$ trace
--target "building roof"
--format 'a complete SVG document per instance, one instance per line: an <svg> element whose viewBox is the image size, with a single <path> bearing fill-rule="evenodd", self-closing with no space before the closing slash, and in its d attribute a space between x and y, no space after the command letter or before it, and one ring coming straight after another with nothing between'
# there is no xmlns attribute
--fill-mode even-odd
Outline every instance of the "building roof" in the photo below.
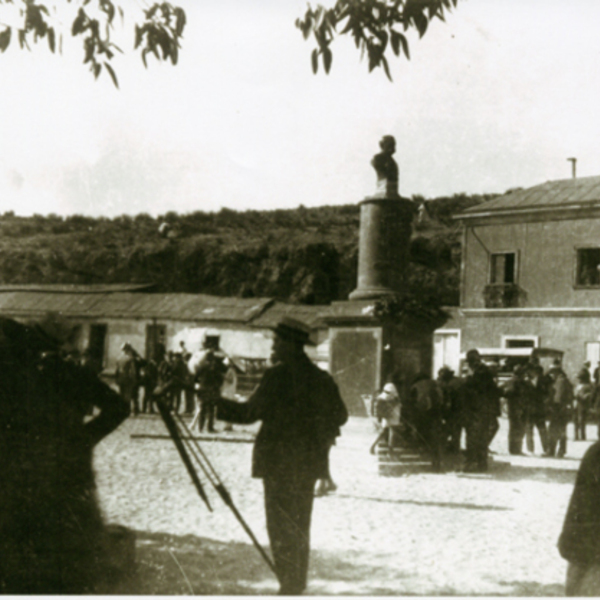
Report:
<svg viewBox="0 0 600 600"><path fill-rule="evenodd" d="M217 321L247 323L261 314L274 300L266 298L251 299L210 296L202 294L119 292L90 293L85 291L57 293L53 290L5 291L0 287L0 314L25 317L32 317L48 312L59 312L66 316L96 318L151 318L184 321Z"/></svg>
<svg viewBox="0 0 600 600"><path fill-rule="evenodd" d="M148 290L157 285L153 283L130 284L126 283L102 284L34 284L0 284L0 293L4 292L19 291L26 291L52 293L82 293L91 294L111 292L131 292L135 291Z"/></svg>
<svg viewBox="0 0 600 600"><path fill-rule="evenodd" d="M469 208L456 217L460 219L490 214L547 210L562 208L570 208L575 209L593 206L600 206L600 176L574 178L551 181L525 189L508 193L476 206Z"/></svg>

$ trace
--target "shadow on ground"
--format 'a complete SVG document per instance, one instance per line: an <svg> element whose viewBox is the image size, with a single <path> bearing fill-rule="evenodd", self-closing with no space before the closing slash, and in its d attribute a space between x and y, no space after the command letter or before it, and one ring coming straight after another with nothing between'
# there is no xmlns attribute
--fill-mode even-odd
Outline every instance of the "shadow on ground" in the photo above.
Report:
<svg viewBox="0 0 600 600"><path fill-rule="evenodd" d="M136 567L105 593L124 595L276 595L278 588L275 577L252 545L240 543L226 543L190 535L185 536L137 531L136 536ZM412 595L465 596L464 590L447 587L437 590L433 584L428 590L428 581L416 581L414 574L401 571L401 565L388 567L370 564L364 555L355 552L339 553L314 551L311 555L308 595L387 596L396 595ZM497 582L502 590L499 596L564 596L564 586L515 581L511 582Z"/></svg>
<svg viewBox="0 0 600 600"><path fill-rule="evenodd" d="M551 466L524 466L512 464L508 462L497 461L491 464L487 473L479 475L461 474L461 477L468 477L472 476L501 481L519 481L524 480L553 483L570 484L574 484L578 472L572 468L562 468Z"/></svg>
<svg viewBox="0 0 600 600"><path fill-rule="evenodd" d="M275 577L252 545L237 543L226 543L190 535L184 536L136 531L135 535L136 539L136 561L135 572L127 573L115 587L110 590L110 594L129 595L268 595L276 593L278 587Z"/></svg>

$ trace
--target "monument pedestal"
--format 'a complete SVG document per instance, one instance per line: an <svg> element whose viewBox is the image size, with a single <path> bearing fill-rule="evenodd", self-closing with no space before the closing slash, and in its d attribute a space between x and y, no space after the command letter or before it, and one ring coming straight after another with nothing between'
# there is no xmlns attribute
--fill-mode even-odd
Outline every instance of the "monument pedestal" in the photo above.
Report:
<svg viewBox="0 0 600 600"><path fill-rule="evenodd" d="M406 397L415 376L420 372L430 372L432 361L432 330L430 325L417 322L402 324L394 323L388 319L379 319L375 314L375 300L370 300L334 302L325 320L329 328L330 352L330 372L334 376L351 416L366 416L365 399L378 393L386 382L393 381L397 386L401 397Z"/></svg>

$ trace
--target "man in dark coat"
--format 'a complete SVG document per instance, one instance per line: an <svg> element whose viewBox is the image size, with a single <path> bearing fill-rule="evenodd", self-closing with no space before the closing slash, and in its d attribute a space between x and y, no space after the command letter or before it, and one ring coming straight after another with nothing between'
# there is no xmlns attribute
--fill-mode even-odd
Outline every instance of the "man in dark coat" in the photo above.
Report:
<svg viewBox="0 0 600 600"><path fill-rule="evenodd" d="M193 431L197 424L199 433L203 430L206 423L208 432L214 433L215 402L220 396L222 387L230 364L229 360L219 347L219 338L215 336L206 336L203 341L203 347L202 351L192 356L188 366L196 385L198 405L190 427Z"/></svg>
<svg viewBox="0 0 600 600"><path fill-rule="evenodd" d="M562 557L569 562L566 590L566 596L600 596L600 483L600 442L596 442L586 452L581 462L558 544L558 548Z"/></svg>
<svg viewBox="0 0 600 600"><path fill-rule="evenodd" d="M437 472L441 471L443 447L442 410L443 404L443 394L438 384L426 373L421 373L416 376L410 391L411 404L415 410L415 416L414 425L419 438L424 444L431 457L433 470Z"/></svg>
<svg viewBox="0 0 600 600"><path fill-rule="evenodd" d="M445 365L439 370L437 381L443 395L443 415L448 452L455 454L460 453L461 436L464 425L463 406L463 398L462 381L454 375L454 371Z"/></svg>
<svg viewBox="0 0 600 600"><path fill-rule="evenodd" d="M140 383L139 378L139 366L135 349L127 342L121 347L122 353L117 362L115 375L115 379L121 395L131 406L134 415L139 415L139 406L138 399Z"/></svg>
<svg viewBox="0 0 600 600"><path fill-rule="evenodd" d="M316 480L328 476L328 451L340 428L347 421L347 411L332 377L314 365L304 352L304 345L310 343L309 328L297 320L286 317L276 326L272 354L273 366L266 371L257 389L245 404L219 399L217 405L219 419L240 423L263 421L254 446L252 475L263 479L267 528L282 595L298 595L306 588L308 567L310 524Z"/></svg>
<svg viewBox="0 0 600 600"><path fill-rule="evenodd" d="M546 425L546 401L551 389L551 382L548 375L544 374L543 369L536 358L532 357L527 367L527 379L531 382L531 386L529 400L526 406L526 440L527 448L530 453L534 453L535 447L534 430L537 428L540 438L543 453L548 452L548 435Z"/></svg>
<svg viewBox="0 0 600 600"><path fill-rule="evenodd" d="M468 352L466 358L469 369L469 374L465 380L464 388L466 428L467 432L467 460L463 471L477 473L486 472L488 468L488 447L491 440L490 432L496 429L499 413L499 404L500 392L496 384L492 371L482 361L479 352L474 349Z"/></svg>
<svg viewBox="0 0 600 600"><path fill-rule="evenodd" d="M39 323L26 326L6 318L0 318L0 454L3 458L0 479L0 594L88 594L98 592L107 537L96 500L92 457L94 445L115 429L129 414L128 404L90 370L61 359L61 350L69 344L69 325L55 315L48 315ZM89 419L90 405L96 408L95 415Z"/></svg>
<svg viewBox="0 0 600 600"><path fill-rule="evenodd" d="M549 374L552 380L548 404L549 430L548 452L544 456L548 456L561 458L565 456L567 449L567 427L572 406L573 400L573 387L565 373L560 366L555 366L549 370Z"/></svg>
<svg viewBox="0 0 600 600"><path fill-rule="evenodd" d="M523 455L523 441L526 430L526 409L530 402L533 390L533 386L529 380L525 378L526 370L526 366L518 364L514 368L512 376L506 383L504 387L504 395L507 401L509 426L508 437L508 445L509 453L513 455Z"/></svg>

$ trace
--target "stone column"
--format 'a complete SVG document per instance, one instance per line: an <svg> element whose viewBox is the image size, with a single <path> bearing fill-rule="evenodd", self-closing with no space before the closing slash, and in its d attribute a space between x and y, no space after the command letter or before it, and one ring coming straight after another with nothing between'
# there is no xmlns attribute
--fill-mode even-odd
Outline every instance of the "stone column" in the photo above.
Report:
<svg viewBox="0 0 600 600"><path fill-rule="evenodd" d="M412 220L414 213L414 206L411 201L403 200L398 196L394 198L386 198L370 197L361 202L357 288L349 296L349 300L375 299L401 290L403 274L409 259L409 247L412 229Z"/></svg>

